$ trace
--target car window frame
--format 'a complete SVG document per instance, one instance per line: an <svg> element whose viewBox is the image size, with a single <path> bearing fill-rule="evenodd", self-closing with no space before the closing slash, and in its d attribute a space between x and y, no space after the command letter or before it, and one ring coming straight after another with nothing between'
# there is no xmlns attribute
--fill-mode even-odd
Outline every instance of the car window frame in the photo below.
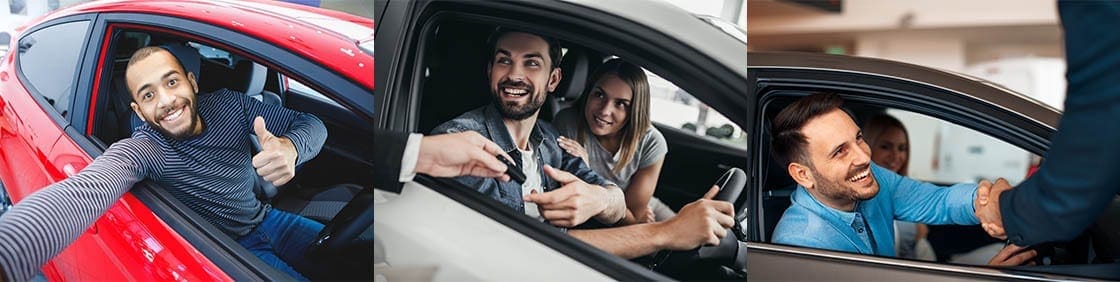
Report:
<svg viewBox="0 0 1120 282"><path fill-rule="evenodd" d="M759 132L770 123L766 119L766 107L776 99L807 95L813 92L836 92L848 102L902 110L923 115L976 131L1034 154L1043 155L1050 145L1050 139L1056 131L1054 127L1041 121L1025 119L1005 108L966 94L935 86L884 75L846 72L841 70L797 69L785 67L758 67L751 70L753 93L759 93L759 108L752 125ZM945 272L969 276L981 275L986 278L1019 279L1040 275L1067 275L1033 270L992 272L992 268L935 262L935 265L904 259L855 254L777 244L760 237L766 216L761 213L765 175L754 175L759 181L749 187L752 199L751 214L748 248L783 253L787 255L812 256L821 259L874 264L879 266L902 267L912 270ZM762 152L761 146L753 146L756 162L761 168L769 165L768 152ZM766 142L760 139L770 134L756 134L756 142Z"/></svg>
<svg viewBox="0 0 1120 282"><path fill-rule="evenodd" d="M379 44L378 48L395 49L377 51L391 61L384 61L379 66L391 65L396 67L398 71L378 71L379 74L388 74L378 93L386 104L380 105L383 126L404 131L411 131L418 126L420 103L424 46L434 27L432 17L463 17L490 24L538 30L545 34L571 41L594 49L617 50L616 54L634 58L633 62L659 74L672 73L662 76L671 81L684 81L684 74L668 71L667 65L691 65L690 69L698 70L690 75L698 76L702 73L710 73L707 80L689 80L689 84L676 83L684 89L721 89L714 91L700 91L705 95L695 95L699 100L721 105L723 109L712 107L719 112L745 112L749 108L737 108L747 103L726 102L741 98L746 101L741 95L724 95L706 94L717 92L736 92L737 86L745 85L746 80L728 67L700 62L719 62L706 54L694 54L696 50L661 33L627 20L614 17L601 11L567 3L538 3L476 2L456 3L438 2L434 4L423 2L397 8L416 9L415 14L425 16L401 22L418 24L403 27L406 38L394 44ZM548 243L553 241L564 242L579 241L571 237L559 238L535 235L539 226L518 226L507 220L495 219L506 225L565 254L615 278L629 277L648 281L652 277L666 278L645 269L636 269L637 265L630 263L603 264L602 260L616 261L620 258L590 247L572 248L568 245ZM662 47L688 48L688 52L673 52L663 48L642 48L645 53L623 50L619 43L605 43L606 40L591 38L572 31L560 31L540 22L573 22L596 27L630 27L624 40L630 40L629 45L639 45L650 37L663 38ZM479 204L486 206L499 205L493 200L472 203L475 199L453 198L451 198L473 208ZM732 120L740 125L747 124L743 118L732 114ZM539 16L535 22L524 21L528 14ZM597 21L572 20L580 17L595 17ZM538 5L553 5L556 10L542 9ZM647 59L653 57L672 60L668 62ZM383 22L377 28L384 29L390 26ZM703 59L687 58L685 54L702 57ZM441 191L446 187L431 187ZM518 213L516 218L525 218ZM561 10L554 6L565 6ZM512 213L506 208L503 212Z"/></svg>
<svg viewBox="0 0 1120 282"><path fill-rule="evenodd" d="M74 118L83 115L75 110L82 107L76 107L82 101L81 97L88 93L82 90L88 89L91 79L87 79L90 73L86 71L87 61L90 48L90 42L94 40L93 36L97 21L97 14L77 14L50 20L27 29L14 39L17 44L15 51L9 50L9 55L14 54L16 77L40 107L58 126L64 130L72 124ZM64 117L52 104L47 101L26 75L22 68L23 62L19 55L19 42L41 30L59 25L82 21L88 22L84 36L80 37L82 44L78 50L78 60L71 77L73 77L70 87L72 93L68 115Z"/></svg>
<svg viewBox="0 0 1120 282"><path fill-rule="evenodd" d="M110 51L101 52L104 47L108 47L111 39L110 27L128 30L135 28L146 32L165 33L183 38L197 41L229 50L236 49L248 58L294 77L305 77L310 86L347 107L346 111L368 122L372 122L372 108L360 106L362 101L372 98L372 91L315 63L262 40L209 24L188 19L161 15L129 13L98 13L90 27L93 33L87 37L85 50L86 58L97 57ZM137 184L129 193L135 196L197 250L228 275L236 280L257 279L282 280L289 276L268 265L242 247L211 224L172 197L169 192L149 180ZM110 70L114 61L99 59L101 64L84 62L81 67L98 79L89 78L82 81L87 85L96 83L97 89L87 86L87 90L75 96L84 98L80 104L76 101L72 106L81 106L83 114L73 113L71 126L66 127L66 135L93 158L99 157L109 144L103 144L88 130L87 121L92 121L99 102L94 97L107 91L112 75L99 75Z"/></svg>

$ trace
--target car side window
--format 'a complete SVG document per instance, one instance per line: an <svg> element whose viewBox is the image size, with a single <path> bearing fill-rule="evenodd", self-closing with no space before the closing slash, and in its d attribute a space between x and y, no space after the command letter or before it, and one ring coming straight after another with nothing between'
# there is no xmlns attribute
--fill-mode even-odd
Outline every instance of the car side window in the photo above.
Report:
<svg viewBox="0 0 1120 282"><path fill-rule="evenodd" d="M945 184L967 182L975 183L982 179L992 180L1003 177L1012 185L1017 185L1039 166L1041 161L1039 157L1016 146L969 128L928 116L898 109L888 109L885 114L896 118L905 126L910 140L909 148L911 153L908 162L908 172L910 177L924 181Z"/></svg>
<svg viewBox="0 0 1120 282"><path fill-rule="evenodd" d="M1042 159L1017 146L964 126L923 114L847 100L845 106L862 130L864 140L870 149L870 160L884 168L913 179L942 186L963 183L977 183L981 180L1007 179L1014 187L1037 169ZM1004 246L1004 242L990 237L979 225L936 225L902 221L895 218L888 230L893 230L894 252L896 258L968 265L986 265ZM769 191L763 199L767 226L775 226L787 208L791 206L790 191ZM836 234L820 237L830 240L847 240ZM926 213L949 214L939 210L922 212Z"/></svg>
<svg viewBox="0 0 1120 282"><path fill-rule="evenodd" d="M741 128L721 114L671 82L647 70L651 98L650 105L651 113L657 113L650 116L651 121L709 138L719 140L731 145L743 148L747 148L747 136Z"/></svg>
<svg viewBox="0 0 1120 282"><path fill-rule="evenodd" d="M84 39L89 25L89 21L77 21L55 25L38 30L20 39L18 49L18 58L20 71L27 80L31 88L56 110L63 118L67 117L74 95L73 84L78 66Z"/></svg>
<svg viewBox="0 0 1120 282"><path fill-rule="evenodd" d="M306 96L330 104L339 108L343 108L344 107L332 99L309 87L294 79L287 79L289 93Z"/></svg>
<svg viewBox="0 0 1120 282"><path fill-rule="evenodd" d="M889 109L879 113L857 113L874 161L882 166L914 179L946 186L958 183L977 183L982 180L993 181L1003 177L1012 185L1017 185L1038 167L1041 159L1025 150L984 133L941 119L905 110ZM896 256L902 258L970 265L985 265L1004 247L1004 242L990 237L978 225L932 225L895 221ZM900 141L899 137L890 137L892 127L883 122L884 117L899 120L906 133L897 136L907 137L907 141ZM907 151L904 158L897 153Z"/></svg>

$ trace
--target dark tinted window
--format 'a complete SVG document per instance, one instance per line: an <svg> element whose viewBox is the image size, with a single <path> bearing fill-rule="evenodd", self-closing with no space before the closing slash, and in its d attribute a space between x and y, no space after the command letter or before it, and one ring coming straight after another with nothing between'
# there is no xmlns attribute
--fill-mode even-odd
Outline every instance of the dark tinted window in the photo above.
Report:
<svg viewBox="0 0 1120 282"><path fill-rule="evenodd" d="M27 80L36 95L40 95L64 117L67 116L74 95L73 86L83 43L89 23L88 21L78 21L51 26L34 32L20 39L18 49L20 70Z"/></svg>

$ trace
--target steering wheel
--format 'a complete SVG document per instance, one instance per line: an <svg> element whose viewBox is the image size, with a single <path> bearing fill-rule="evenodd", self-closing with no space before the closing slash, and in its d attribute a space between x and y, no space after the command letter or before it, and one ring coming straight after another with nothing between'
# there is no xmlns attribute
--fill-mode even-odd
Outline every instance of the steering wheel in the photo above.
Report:
<svg viewBox="0 0 1120 282"><path fill-rule="evenodd" d="M745 234L741 230L739 222L746 217L744 208L740 208L736 213L734 226L730 230L728 236L723 237L718 245L704 246L688 251L663 251L664 256L656 255L655 262L651 267L660 272L674 278L684 280L718 280L731 279L742 280L746 278L745 273L746 265L745 246L740 242L746 240ZM729 168L714 184L719 187L719 191L712 199L734 203L741 194L746 185L746 175L744 171L738 168ZM706 271L695 271L702 268Z"/></svg>
<svg viewBox="0 0 1120 282"><path fill-rule="evenodd" d="M739 198L746 185L747 178L745 172L738 168L732 167L725 172L715 183L720 189L713 200L724 201L734 204ZM739 224L746 218L746 206L744 205L735 211L734 224L732 230L738 240L742 241L746 241L746 235Z"/></svg>
<svg viewBox="0 0 1120 282"><path fill-rule="evenodd" d="M745 241L746 238L741 230L740 222L745 216L744 209L738 209L735 214L735 222L730 231L730 236L725 236L719 245L711 246L702 246L699 250L699 255L701 259L729 258L733 259L737 248L723 247L724 245L736 246L738 241ZM714 184L719 187L719 191L713 198L713 200L723 201L734 203L739 197L746 185L746 175L744 171L738 168L732 167L725 172Z"/></svg>
<svg viewBox="0 0 1120 282"><path fill-rule="evenodd" d="M358 194L354 196L334 218L326 224L308 250L310 256L323 256L333 254L345 253L359 256L370 256L369 260L361 261L372 261L371 240L359 240L363 232L374 223L374 211L373 207L374 197L374 188L365 186Z"/></svg>

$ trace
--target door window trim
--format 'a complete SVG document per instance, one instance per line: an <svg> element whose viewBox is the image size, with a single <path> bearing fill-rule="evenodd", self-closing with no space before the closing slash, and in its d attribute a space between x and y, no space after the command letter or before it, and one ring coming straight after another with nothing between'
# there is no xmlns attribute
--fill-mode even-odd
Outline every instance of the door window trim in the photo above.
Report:
<svg viewBox="0 0 1120 282"><path fill-rule="evenodd" d="M364 94L370 91L315 64L309 60L295 55L280 48L251 37L207 24L179 18L156 15L128 13L100 14L89 27L98 29L91 38L111 38L113 31L138 30L172 35L221 47L244 56L281 72L291 72L299 77L307 77L312 89L333 89L338 91L321 92L333 99L346 99L340 104L360 103ZM289 277L264 263L235 242L216 228L153 183L146 181L136 185L130 192L210 261L236 280ZM80 104L89 115L70 115L74 125L66 129L65 134L94 159L101 154L108 144L99 144L94 136L87 134L88 122L96 118L97 102L93 98L107 91L111 76L101 74L107 71L106 62L111 67L113 62L101 60L99 64L82 64L97 73L99 88L79 96L90 97ZM352 113L366 113L365 118L372 123L371 109L358 106L349 106L346 110ZM111 43L111 41L87 40L86 54L98 52L88 42ZM93 79L85 79L85 84L94 84ZM317 85L330 85L334 88L321 87ZM112 50L101 50L103 55ZM365 95L370 101L373 95Z"/></svg>
<svg viewBox="0 0 1120 282"><path fill-rule="evenodd" d="M82 46L78 49L79 53L77 63L70 77L73 79L70 86L73 95L70 104L69 114L65 117L52 105L48 102L25 74L22 68L23 62L19 55L19 46L15 46L14 50L9 50L9 54L14 54L16 75L20 82L41 108L61 129L71 125L74 118L82 114L74 112L80 99L86 95L89 83L88 74L85 70L85 64L91 40L91 35L98 18L98 14L77 14L51 20L27 29L20 36L15 42L20 42L29 36L41 30L63 24L83 21L87 22L86 30L82 38Z"/></svg>
<svg viewBox="0 0 1120 282"><path fill-rule="evenodd" d="M417 26L406 27L406 39L400 43L398 62L386 62L397 67L396 75L390 75L390 79L401 83L377 83L382 86L389 85L388 91L396 94L386 98L388 119L381 121L391 128L409 131L418 126L423 79L424 53L437 24L457 20L473 21L496 25L513 26L568 40L586 47L612 51L634 63L649 68L672 82L685 81L690 83L677 85L701 94L695 95L698 99L720 105L712 108L719 112L747 112L750 107L738 108L742 105L749 105L742 95L716 95L711 93L731 93L744 90L745 80L704 54L687 57L684 53L693 54L696 50L689 48L687 52L671 52L665 48L630 48L615 47L622 45L640 45L632 42L645 42L645 39L667 37L646 27L578 6L555 13L545 13L551 10L526 7L516 3L465 2L461 3L442 2L416 8ZM472 197L447 195L452 199L476 210L494 208L493 214L486 214L501 223L616 279L629 280L663 280L667 278L629 262L602 263L606 261L621 261L621 259L585 244L572 237L564 237L542 230L545 226L517 224L522 220L511 220L507 216L528 220L523 215L517 214L497 202L474 193ZM610 30L631 43L625 44L590 38L578 32L559 30L548 26L570 26L556 23L573 21L577 12L584 16L594 14L609 20L616 20L614 28L624 29L628 32ZM600 20L593 22L580 22L581 29L589 29L593 26L605 29ZM746 115L733 115L727 117L740 125L746 124ZM687 48L686 44L667 38L667 42L679 49ZM669 71L671 65L686 66L693 71ZM518 20L526 17L533 14L539 20L532 22ZM708 79L686 79L685 76L699 76L704 73ZM442 193L451 190L457 189L434 189ZM670 59L654 61L653 57ZM635 50L644 50L644 54Z"/></svg>

